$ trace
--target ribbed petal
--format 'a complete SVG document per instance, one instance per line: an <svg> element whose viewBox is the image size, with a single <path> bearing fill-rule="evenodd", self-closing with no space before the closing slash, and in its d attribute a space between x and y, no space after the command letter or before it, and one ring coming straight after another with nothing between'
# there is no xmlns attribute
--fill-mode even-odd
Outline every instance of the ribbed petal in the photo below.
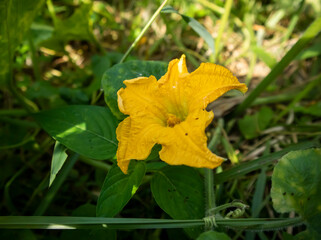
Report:
<svg viewBox="0 0 321 240"><path fill-rule="evenodd" d="M183 56L179 60L175 59L170 62L168 67L168 71L166 73L158 82L159 87L158 91L163 97L163 102L166 108L169 113L177 115L181 118L186 119L188 112L188 107L187 105L188 101L187 96L184 89L184 84L181 79L189 74L186 65L185 55L181 55Z"/></svg>
<svg viewBox="0 0 321 240"><path fill-rule="evenodd" d="M186 165L194 167L201 167L214 168L218 166L222 163L223 159L212 153L207 147L207 138L205 134L205 129L212 120L214 116L212 112L206 112L206 106L229 90L235 89L245 92L247 89L246 85L238 82L231 72L223 67L209 63L203 64L196 70L189 75L186 66L184 54L180 60L176 59L170 62L167 73L157 82L154 76L138 78L124 81L126 88L118 90L118 101L119 109L125 114L130 115L118 127L116 132L119 143L117 154L118 165L124 173L127 173L128 166L131 159L135 159L139 160L146 159L155 143L161 144L160 158L169 164L174 165Z"/></svg>
<svg viewBox="0 0 321 240"><path fill-rule="evenodd" d="M121 88L118 92L118 104L120 111L127 115L133 116L145 114L150 118L153 118L157 121L161 121L165 122L166 115L167 111L161 100L160 94L158 90L158 84L156 79L153 75L149 77L141 77L129 80L125 80L124 83L127 87L125 89Z"/></svg>
<svg viewBox="0 0 321 240"><path fill-rule="evenodd" d="M127 174L127 171L130 160L134 159L138 160L142 160L146 159L149 155L153 146L155 145L158 135L162 130L163 127L147 119L138 117L132 118L133 117L128 117L120 123L116 130L117 138L119 142L117 152L117 161L118 165L123 172Z"/></svg>
<svg viewBox="0 0 321 240"><path fill-rule="evenodd" d="M158 82L160 84L165 84L165 82L167 86L171 88L178 86L180 83L180 82L179 78L189 73L188 72L186 65L186 60L185 55L181 55L183 56L179 59L175 59L170 62L168 66L168 70L165 75L161 77Z"/></svg>
<svg viewBox="0 0 321 240"><path fill-rule="evenodd" d="M205 128L210 123L213 118L213 113L201 110L199 110L190 115L185 121L171 128L167 128L157 140L158 143L162 145L162 149L160 152L160 158L164 161L171 165L184 165L201 168L201 167L214 168L218 166L222 163L223 159L212 153L207 147L207 138L205 134Z"/></svg>
<svg viewBox="0 0 321 240"><path fill-rule="evenodd" d="M192 111L198 108L206 108L206 106L228 91L234 89L236 89L244 93L247 91L246 85L239 82L235 76L227 69L221 66L215 64L209 63L203 63L196 70L182 79L182 82L184 82L184 86L185 92L188 97L189 101L189 110Z"/></svg>

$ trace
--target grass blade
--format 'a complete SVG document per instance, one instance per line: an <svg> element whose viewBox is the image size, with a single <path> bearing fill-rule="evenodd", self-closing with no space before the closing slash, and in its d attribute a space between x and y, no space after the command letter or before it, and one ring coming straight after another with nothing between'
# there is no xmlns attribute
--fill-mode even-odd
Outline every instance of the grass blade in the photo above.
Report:
<svg viewBox="0 0 321 240"><path fill-rule="evenodd" d="M230 179L234 179L238 177L242 176L252 171L254 171L260 169L264 166L266 166L277 160L287 153L291 151L305 149L309 148L316 147L320 144L317 142L309 141L311 142L306 142L295 144L275 153L262 157L252 161L241 164L223 172L216 175L215 178L215 184L220 184Z"/></svg>
<svg viewBox="0 0 321 240"><path fill-rule="evenodd" d="M317 36L321 29L321 17L317 17L307 29L302 36L298 41L287 53L282 59L271 71L263 81L256 87L238 107L234 113L234 117L235 116L239 115L244 112L263 91L275 80L277 76L283 72L283 71L289 64L301 51L307 44Z"/></svg>

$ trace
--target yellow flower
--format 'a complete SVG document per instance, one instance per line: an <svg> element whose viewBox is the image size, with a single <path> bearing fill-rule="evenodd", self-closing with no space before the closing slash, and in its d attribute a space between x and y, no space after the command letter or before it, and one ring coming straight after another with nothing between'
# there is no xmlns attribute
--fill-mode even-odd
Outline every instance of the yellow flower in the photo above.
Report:
<svg viewBox="0 0 321 240"><path fill-rule="evenodd" d="M160 159L171 165L184 165L195 167L216 168L222 163L223 159L212 153L207 147L207 138L205 134L205 129L212 120L214 116L213 112L206 111L207 105L228 91L233 89L237 89L243 92L247 91L246 85L241 83L234 77L230 71L221 66L210 63L202 63L198 69L189 74L186 66L185 57L184 55L179 59L174 59L169 64L167 73L157 81L154 76L146 77L140 77L133 79L124 81L126 88L121 88L118 92L118 105L121 112L129 116L120 123L116 131L117 137L119 143L117 153L118 166L126 175L130 159L142 160L146 159L149 155L154 144L161 144Z"/></svg>

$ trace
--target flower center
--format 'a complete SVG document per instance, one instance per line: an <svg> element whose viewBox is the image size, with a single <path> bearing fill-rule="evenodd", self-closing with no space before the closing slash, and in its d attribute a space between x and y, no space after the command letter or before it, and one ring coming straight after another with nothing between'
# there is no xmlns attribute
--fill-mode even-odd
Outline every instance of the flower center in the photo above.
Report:
<svg viewBox="0 0 321 240"><path fill-rule="evenodd" d="M167 119L167 126L171 127L171 128L175 126L175 125L180 123L181 121L181 119L176 116L172 114L168 114Z"/></svg>

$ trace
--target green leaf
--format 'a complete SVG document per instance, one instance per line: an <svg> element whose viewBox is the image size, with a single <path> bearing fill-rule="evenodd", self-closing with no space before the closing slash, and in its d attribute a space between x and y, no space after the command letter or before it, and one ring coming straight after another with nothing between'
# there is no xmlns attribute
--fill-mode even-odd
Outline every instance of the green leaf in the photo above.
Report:
<svg viewBox="0 0 321 240"><path fill-rule="evenodd" d="M321 117L321 101L318 102L313 104L314 105L306 106L298 106L293 109L295 110L293 111L298 112L311 115Z"/></svg>
<svg viewBox="0 0 321 240"><path fill-rule="evenodd" d="M2 0L0 3L0 61L0 76L6 74L9 68L9 64L12 60L13 54L16 48L21 42L24 38L27 33L32 22L34 18L39 11L44 1L44 0L35 1L33 0Z"/></svg>
<svg viewBox="0 0 321 240"><path fill-rule="evenodd" d="M32 85L28 86L26 93L25 91L26 96L30 99L37 99L44 98L51 99L58 98L59 92L59 90L51 85L48 81L39 81L32 83Z"/></svg>
<svg viewBox="0 0 321 240"><path fill-rule="evenodd" d="M111 170L108 173L103 185L97 204L96 213L98 217L113 217L122 210L135 193L139 187L144 176L146 170L145 163L141 161L135 162L136 161L131 161L127 175L123 173L118 166L113 166Z"/></svg>
<svg viewBox="0 0 321 240"><path fill-rule="evenodd" d="M318 149L313 149L294 151L289 153L283 157L281 159L275 167L272 177L272 184L271 195L274 209L281 213L295 211L307 220L309 226L321 234L321 229L319 224L321 220L321 148Z"/></svg>
<svg viewBox="0 0 321 240"><path fill-rule="evenodd" d="M152 75L156 77L156 79L160 79L166 72L167 68L167 63L156 61L130 61L124 63L118 64L107 70L103 76L102 81L102 86L104 91L105 97L105 101L112 112L118 119L123 119L125 116L120 112L118 108L117 97L117 92L120 88L125 87L122 81L139 77L148 77Z"/></svg>
<svg viewBox="0 0 321 240"><path fill-rule="evenodd" d="M238 122L238 125L241 132L243 136L247 139L251 139L257 137L259 134L258 126L257 121L257 114L253 115L245 115L242 120L241 118Z"/></svg>
<svg viewBox="0 0 321 240"><path fill-rule="evenodd" d="M76 104L74 105L83 104L87 104L89 101L89 97L80 89L74 88L60 87L59 90L59 94L62 99L71 104Z"/></svg>
<svg viewBox="0 0 321 240"><path fill-rule="evenodd" d="M117 147L116 133L115 132L117 125L117 121L109 110L108 108L96 106L84 105L76 105L72 106L67 106L37 113L33 115L43 128L55 139L73 151L90 158L101 160L111 158L115 155Z"/></svg>
<svg viewBox="0 0 321 240"><path fill-rule="evenodd" d="M308 227L308 229L299 233L295 235L293 239L296 240L320 240L321 238L321 234L318 233L312 229L309 229Z"/></svg>
<svg viewBox="0 0 321 240"><path fill-rule="evenodd" d="M302 50L303 51L299 53L295 59L298 60L303 60L309 58L316 57L320 55L321 55L321 41L319 40L314 44L306 49Z"/></svg>
<svg viewBox="0 0 321 240"><path fill-rule="evenodd" d="M203 233L196 239L199 240L231 240L231 238L227 235L224 233L213 231L208 231Z"/></svg>
<svg viewBox="0 0 321 240"><path fill-rule="evenodd" d="M266 172L266 168L264 167L263 166L261 172L259 175L257 179L257 181L255 185L255 189L252 202L251 211L251 216L254 217L259 217L259 214L262 208L262 207L264 200L264 195L266 184L266 177L267 179Z"/></svg>
<svg viewBox="0 0 321 240"><path fill-rule="evenodd" d="M63 40L65 42L72 40L86 40L90 41L93 40L92 29L91 15L92 7L92 3L83 3L75 11L69 18L61 20L62 19L57 18L57 20L55 28L55 32L56 36L59 40Z"/></svg>
<svg viewBox="0 0 321 240"><path fill-rule="evenodd" d="M101 56L97 55L93 55L91 59L91 64L94 77L94 82L93 80L89 87L87 87L86 91L88 94L89 95L98 90L101 88L101 82L104 72L112 66L111 56L109 55L105 55Z"/></svg>
<svg viewBox="0 0 321 240"><path fill-rule="evenodd" d="M201 37L205 40L211 50L212 50L213 54L215 53L215 45L214 43L215 41L211 35L206 29L206 28L193 18L179 13L178 11L171 6L165 6L162 10L161 12L166 13L174 13L179 14L188 25Z"/></svg>
<svg viewBox="0 0 321 240"><path fill-rule="evenodd" d="M68 156L66 153L67 148L63 145L56 141L55 145L52 159L50 176L49 187L50 187L56 176L58 172L59 172Z"/></svg>
<svg viewBox="0 0 321 240"><path fill-rule="evenodd" d="M260 135L262 131L266 129L271 121L273 117L273 112L270 108L266 107L262 107L259 112L253 115L245 115L244 118L239 120L238 123L239 128L243 136L247 139L252 139Z"/></svg>
<svg viewBox="0 0 321 240"><path fill-rule="evenodd" d="M273 109L272 111L271 108L267 107L262 107L258 113L258 121L259 131L262 131L266 129L269 125L274 115Z"/></svg>
<svg viewBox="0 0 321 240"><path fill-rule="evenodd" d="M251 46L251 50L265 63L268 67L272 69L275 65L277 62L275 58L272 55L265 51L266 50L262 47L257 46L255 45L256 46Z"/></svg>
<svg viewBox="0 0 321 240"><path fill-rule="evenodd" d="M204 217L204 190L203 181L195 169L184 166L166 166L155 174L151 182L151 187L152 193L158 205L169 215L174 219L199 219ZM192 238L196 238L201 232L201 228L190 228L185 230Z"/></svg>
<svg viewBox="0 0 321 240"><path fill-rule="evenodd" d="M54 30L55 29L51 26L40 23L34 23L31 25L30 32L34 45L37 46L38 46L43 42L51 38L53 34Z"/></svg>

